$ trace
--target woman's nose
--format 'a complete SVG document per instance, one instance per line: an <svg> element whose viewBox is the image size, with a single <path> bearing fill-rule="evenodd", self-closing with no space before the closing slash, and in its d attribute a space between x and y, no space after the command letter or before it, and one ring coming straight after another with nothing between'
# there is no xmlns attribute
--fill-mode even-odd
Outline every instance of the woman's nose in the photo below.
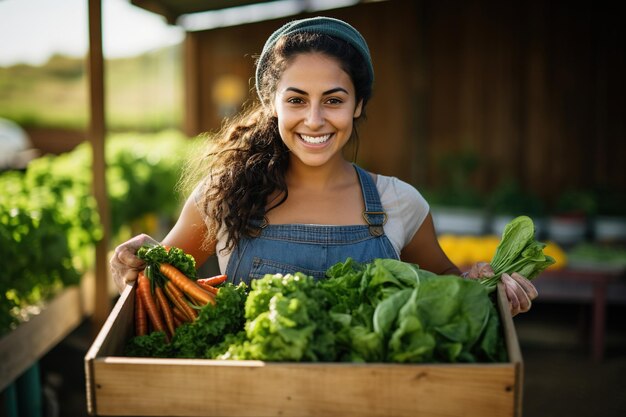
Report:
<svg viewBox="0 0 626 417"><path fill-rule="evenodd" d="M306 116L305 124L308 128L312 129L316 129L324 125L324 116L321 108L317 105L311 105Z"/></svg>

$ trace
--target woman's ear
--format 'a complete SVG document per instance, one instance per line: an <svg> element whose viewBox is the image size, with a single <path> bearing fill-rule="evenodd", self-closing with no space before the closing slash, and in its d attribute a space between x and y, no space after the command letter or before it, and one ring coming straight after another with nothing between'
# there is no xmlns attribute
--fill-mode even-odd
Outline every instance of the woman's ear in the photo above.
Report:
<svg viewBox="0 0 626 417"><path fill-rule="evenodd" d="M362 98L357 105L355 109L354 115L353 118L355 119L359 118L362 112L363 102Z"/></svg>

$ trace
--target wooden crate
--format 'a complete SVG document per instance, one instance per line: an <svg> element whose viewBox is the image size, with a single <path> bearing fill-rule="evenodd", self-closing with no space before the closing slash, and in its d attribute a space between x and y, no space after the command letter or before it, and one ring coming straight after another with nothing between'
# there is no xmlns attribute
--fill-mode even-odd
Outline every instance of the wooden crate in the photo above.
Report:
<svg viewBox="0 0 626 417"><path fill-rule="evenodd" d="M377 363L373 364L321 363L272 363L257 361L227 361L196 359L129 358L119 356L127 339L132 335L134 292L128 285L85 358L88 409L91 415L132 416L316 416L364 417L373 416L480 416L521 416L522 378L522 357L503 288L498 289L499 308L504 328L509 361L505 363L481 364L434 364L412 365Z"/></svg>
<svg viewBox="0 0 626 417"><path fill-rule="evenodd" d="M9 385L18 377L64 338L80 324L83 318L83 310L79 287L70 287L65 289L42 307L41 312L20 325L14 330L0 338L0 392Z"/></svg>

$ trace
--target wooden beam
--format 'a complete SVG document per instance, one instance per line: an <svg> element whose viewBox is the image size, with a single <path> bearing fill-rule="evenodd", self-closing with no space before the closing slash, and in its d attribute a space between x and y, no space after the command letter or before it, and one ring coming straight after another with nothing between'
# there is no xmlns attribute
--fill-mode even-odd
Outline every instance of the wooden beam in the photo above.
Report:
<svg viewBox="0 0 626 417"><path fill-rule="evenodd" d="M93 164L93 190L98 206L100 218L103 229L103 237L96 247L95 286L95 298L94 311L92 319L96 331L103 325L110 311L110 302L108 294L109 268L107 263L110 228L110 219L105 177L105 139L106 129L105 122L104 63L102 47L102 0L89 0L88 4L89 30L89 57L88 61L89 71L90 115L89 138L92 146Z"/></svg>
<svg viewBox="0 0 626 417"><path fill-rule="evenodd" d="M192 32L186 32L184 42L184 92L185 96L184 133L190 137L198 135L202 131L201 112L202 99L201 92L201 66L200 34Z"/></svg>

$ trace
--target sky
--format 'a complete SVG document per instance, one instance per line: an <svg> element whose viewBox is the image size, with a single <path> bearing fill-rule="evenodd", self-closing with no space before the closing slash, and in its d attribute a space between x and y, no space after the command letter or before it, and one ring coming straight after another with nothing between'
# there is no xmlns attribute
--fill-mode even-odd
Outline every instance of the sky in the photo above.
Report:
<svg viewBox="0 0 626 417"><path fill-rule="evenodd" d="M181 42L184 37L183 26L188 31L201 30L293 15L306 11L310 12L348 6L358 2L357 0L284 0L183 16L178 23L182 26L168 26L163 17L132 5L129 0L102 0L103 16L103 51L106 59L132 56L151 50ZM88 25L87 10L88 0L0 0L0 66L7 66L19 63L37 65L45 63L50 56L56 53L84 58L88 49Z"/></svg>
<svg viewBox="0 0 626 417"><path fill-rule="evenodd" d="M0 67L21 63L36 65L43 64L54 52L84 58L88 48L88 27L87 10L88 0L0 0ZM154 49L181 42L184 36L182 28L168 25L162 17L132 5L128 0L103 0L103 51L106 58L115 58L135 55Z"/></svg>

